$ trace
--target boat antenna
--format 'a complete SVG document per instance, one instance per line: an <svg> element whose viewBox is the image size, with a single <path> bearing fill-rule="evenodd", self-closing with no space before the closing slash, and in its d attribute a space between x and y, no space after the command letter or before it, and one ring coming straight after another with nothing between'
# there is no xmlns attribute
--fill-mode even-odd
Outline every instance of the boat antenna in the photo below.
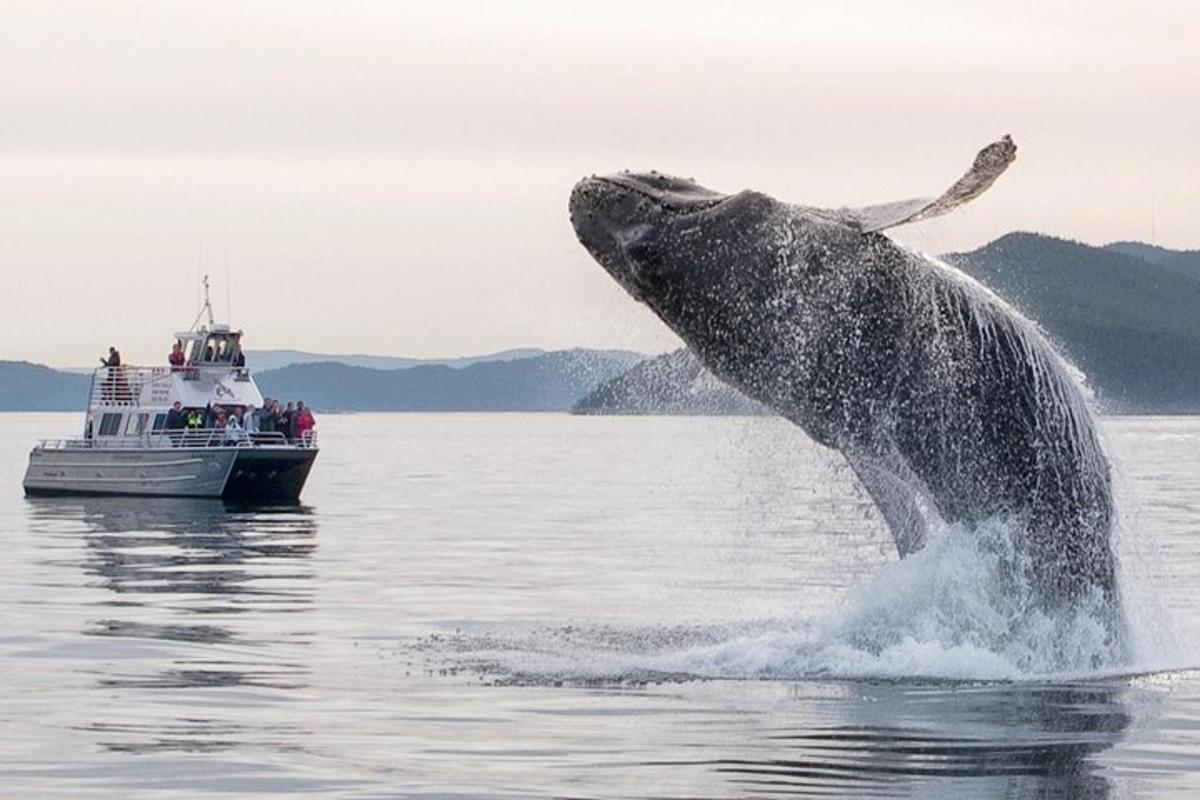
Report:
<svg viewBox="0 0 1200 800"><path fill-rule="evenodd" d="M232 326L233 320L231 297L231 288L229 266L228 244L227 240L224 244L224 261L226 282L227 302L227 322Z"/></svg>
<svg viewBox="0 0 1200 800"><path fill-rule="evenodd" d="M202 280L202 284L204 295L204 302L190 330L195 330L202 317L207 313L208 326L210 330L214 327L214 319L209 292L210 288L209 277L206 273Z"/></svg>

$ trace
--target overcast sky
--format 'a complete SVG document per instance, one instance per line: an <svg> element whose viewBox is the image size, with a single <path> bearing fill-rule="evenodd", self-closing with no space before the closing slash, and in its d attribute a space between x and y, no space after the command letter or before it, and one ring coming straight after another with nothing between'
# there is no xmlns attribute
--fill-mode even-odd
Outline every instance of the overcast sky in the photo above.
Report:
<svg viewBox="0 0 1200 800"><path fill-rule="evenodd" d="M988 194L951 216L894 232L897 238L928 252L975 248L1010 230L1035 230L1094 243L1136 238L1178 248L1200 248L1200 4L1187 0L1155 2L755 2L477 2L83 3L5 0L0 28L0 330L0 357L64 365L90 365L113 343L130 362L161 362L175 332L195 318L198 270L212 273L218 314L247 331L247 347L428 356L471 354L517 346L667 349L675 342L654 317L629 299L577 245L565 212L570 187L583 175L632 168L674 172L727 192L752 187L793 202L830 206L871 204L939 192L965 170L979 147L1009 132L1019 145L1018 161Z"/></svg>

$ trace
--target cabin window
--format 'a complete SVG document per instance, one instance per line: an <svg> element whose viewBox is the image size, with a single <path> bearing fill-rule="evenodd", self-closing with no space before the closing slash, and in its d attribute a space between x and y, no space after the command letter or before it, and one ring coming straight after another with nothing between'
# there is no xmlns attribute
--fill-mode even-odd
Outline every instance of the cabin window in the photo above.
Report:
<svg viewBox="0 0 1200 800"><path fill-rule="evenodd" d="M148 420L148 414L144 413L128 414L125 430L125 436L138 436L144 431Z"/></svg>
<svg viewBox="0 0 1200 800"><path fill-rule="evenodd" d="M152 431L155 432L161 431L165 427L166 413L157 413L153 421Z"/></svg>
<svg viewBox="0 0 1200 800"><path fill-rule="evenodd" d="M98 433L99 436L116 436L119 430L122 415L118 413L106 413L102 415Z"/></svg>

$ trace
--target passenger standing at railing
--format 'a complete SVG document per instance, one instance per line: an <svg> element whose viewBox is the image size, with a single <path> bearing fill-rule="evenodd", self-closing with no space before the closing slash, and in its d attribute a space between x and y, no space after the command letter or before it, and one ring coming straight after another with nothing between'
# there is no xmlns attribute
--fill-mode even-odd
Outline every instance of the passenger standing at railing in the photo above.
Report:
<svg viewBox="0 0 1200 800"><path fill-rule="evenodd" d="M304 442L308 441L311 432L315 426L315 419L310 408L305 406L303 401L298 401L294 427L297 438Z"/></svg>
<svg viewBox="0 0 1200 800"><path fill-rule="evenodd" d="M169 363L173 371L182 368L185 362L185 355L183 351L181 343L177 341L173 346L168 358Z"/></svg>
<svg viewBox="0 0 1200 800"><path fill-rule="evenodd" d="M102 365L107 368L101 386L102 401L109 403L126 399L123 395L128 394L128 389L123 377L119 373L119 368L121 364L121 358L118 350L110 345L108 358L100 358Z"/></svg>
<svg viewBox="0 0 1200 800"><path fill-rule="evenodd" d="M167 431L182 430L186 426L187 422L181 408L181 403L177 399L167 413L164 426Z"/></svg>
<svg viewBox="0 0 1200 800"><path fill-rule="evenodd" d="M275 431L275 401L267 397L264 401L264 407L257 412L257 426L260 432L269 433Z"/></svg>
<svg viewBox="0 0 1200 800"><path fill-rule="evenodd" d="M226 442L236 442L244 438L244 433L239 423L237 414L234 412L229 414L227 419L224 422L223 428L225 433L224 438Z"/></svg>
<svg viewBox="0 0 1200 800"><path fill-rule="evenodd" d="M252 404L247 406L242 416L242 427L247 435L251 435L259 433L259 428L257 410L255 406Z"/></svg>
<svg viewBox="0 0 1200 800"><path fill-rule="evenodd" d="M293 438L293 428L294 416L293 405L290 401L286 406L281 409L277 403L276 430L282 433L287 440Z"/></svg>

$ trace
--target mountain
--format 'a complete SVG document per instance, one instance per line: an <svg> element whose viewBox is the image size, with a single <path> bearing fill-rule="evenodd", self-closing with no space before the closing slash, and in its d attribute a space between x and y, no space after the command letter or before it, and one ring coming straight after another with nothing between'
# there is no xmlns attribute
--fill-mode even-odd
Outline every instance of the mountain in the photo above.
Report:
<svg viewBox="0 0 1200 800"><path fill-rule="evenodd" d="M425 359L359 354L325 354L294 350L247 350L247 363L257 371L272 370L296 364L334 362L375 369L398 369L421 365L442 365L452 367L463 367L482 362L495 361L507 361L543 355L546 351L533 348L505 350L487 355L441 359Z"/></svg>
<svg viewBox="0 0 1200 800"><path fill-rule="evenodd" d="M92 376L59 371L48 367L27 362L0 361L0 411L83 411Z"/></svg>
<svg viewBox="0 0 1200 800"><path fill-rule="evenodd" d="M1200 411L1200 253L1171 251L1135 243L1120 243L1103 248L1032 233L1012 233L972 252L945 256L946 260L986 284L1039 324L1085 372L1104 409L1130 413L1176 413Z"/></svg>
<svg viewBox="0 0 1200 800"><path fill-rule="evenodd" d="M360 411L566 411L595 386L625 371L643 356L622 351L574 350L501 361L481 361L457 368L441 364L424 364L403 369L379 370L333 362L301 364L256 373L256 379L264 395L284 400L301 400L319 410Z"/></svg>
<svg viewBox="0 0 1200 800"><path fill-rule="evenodd" d="M1106 245L1103 249L1129 256L1160 266L1170 268L1188 275L1200 276L1200 251L1175 251L1153 245L1137 242L1122 241Z"/></svg>
<svg viewBox="0 0 1200 800"><path fill-rule="evenodd" d="M770 414L769 410L715 378L689 349L682 349L639 362L625 372L602 383L582 398L571 411L578 414L610 414L747 415Z"/></svg>
<svg viewBox="0 0 1200 800"><path fill-rule="evenodd" d="M943 256L946 260L991 288L1036 322L1085 373L1104 410L1116 413L1200 413L1200 251L1175 251L1135 242L1119 242L1099 247L1033 233L1012 233L974 251ZM712 388L713 377L691 356L681 351L639 364L580 400L577 413L711 413L723 409L738 409L739 394L731 388Z"/></svg>

